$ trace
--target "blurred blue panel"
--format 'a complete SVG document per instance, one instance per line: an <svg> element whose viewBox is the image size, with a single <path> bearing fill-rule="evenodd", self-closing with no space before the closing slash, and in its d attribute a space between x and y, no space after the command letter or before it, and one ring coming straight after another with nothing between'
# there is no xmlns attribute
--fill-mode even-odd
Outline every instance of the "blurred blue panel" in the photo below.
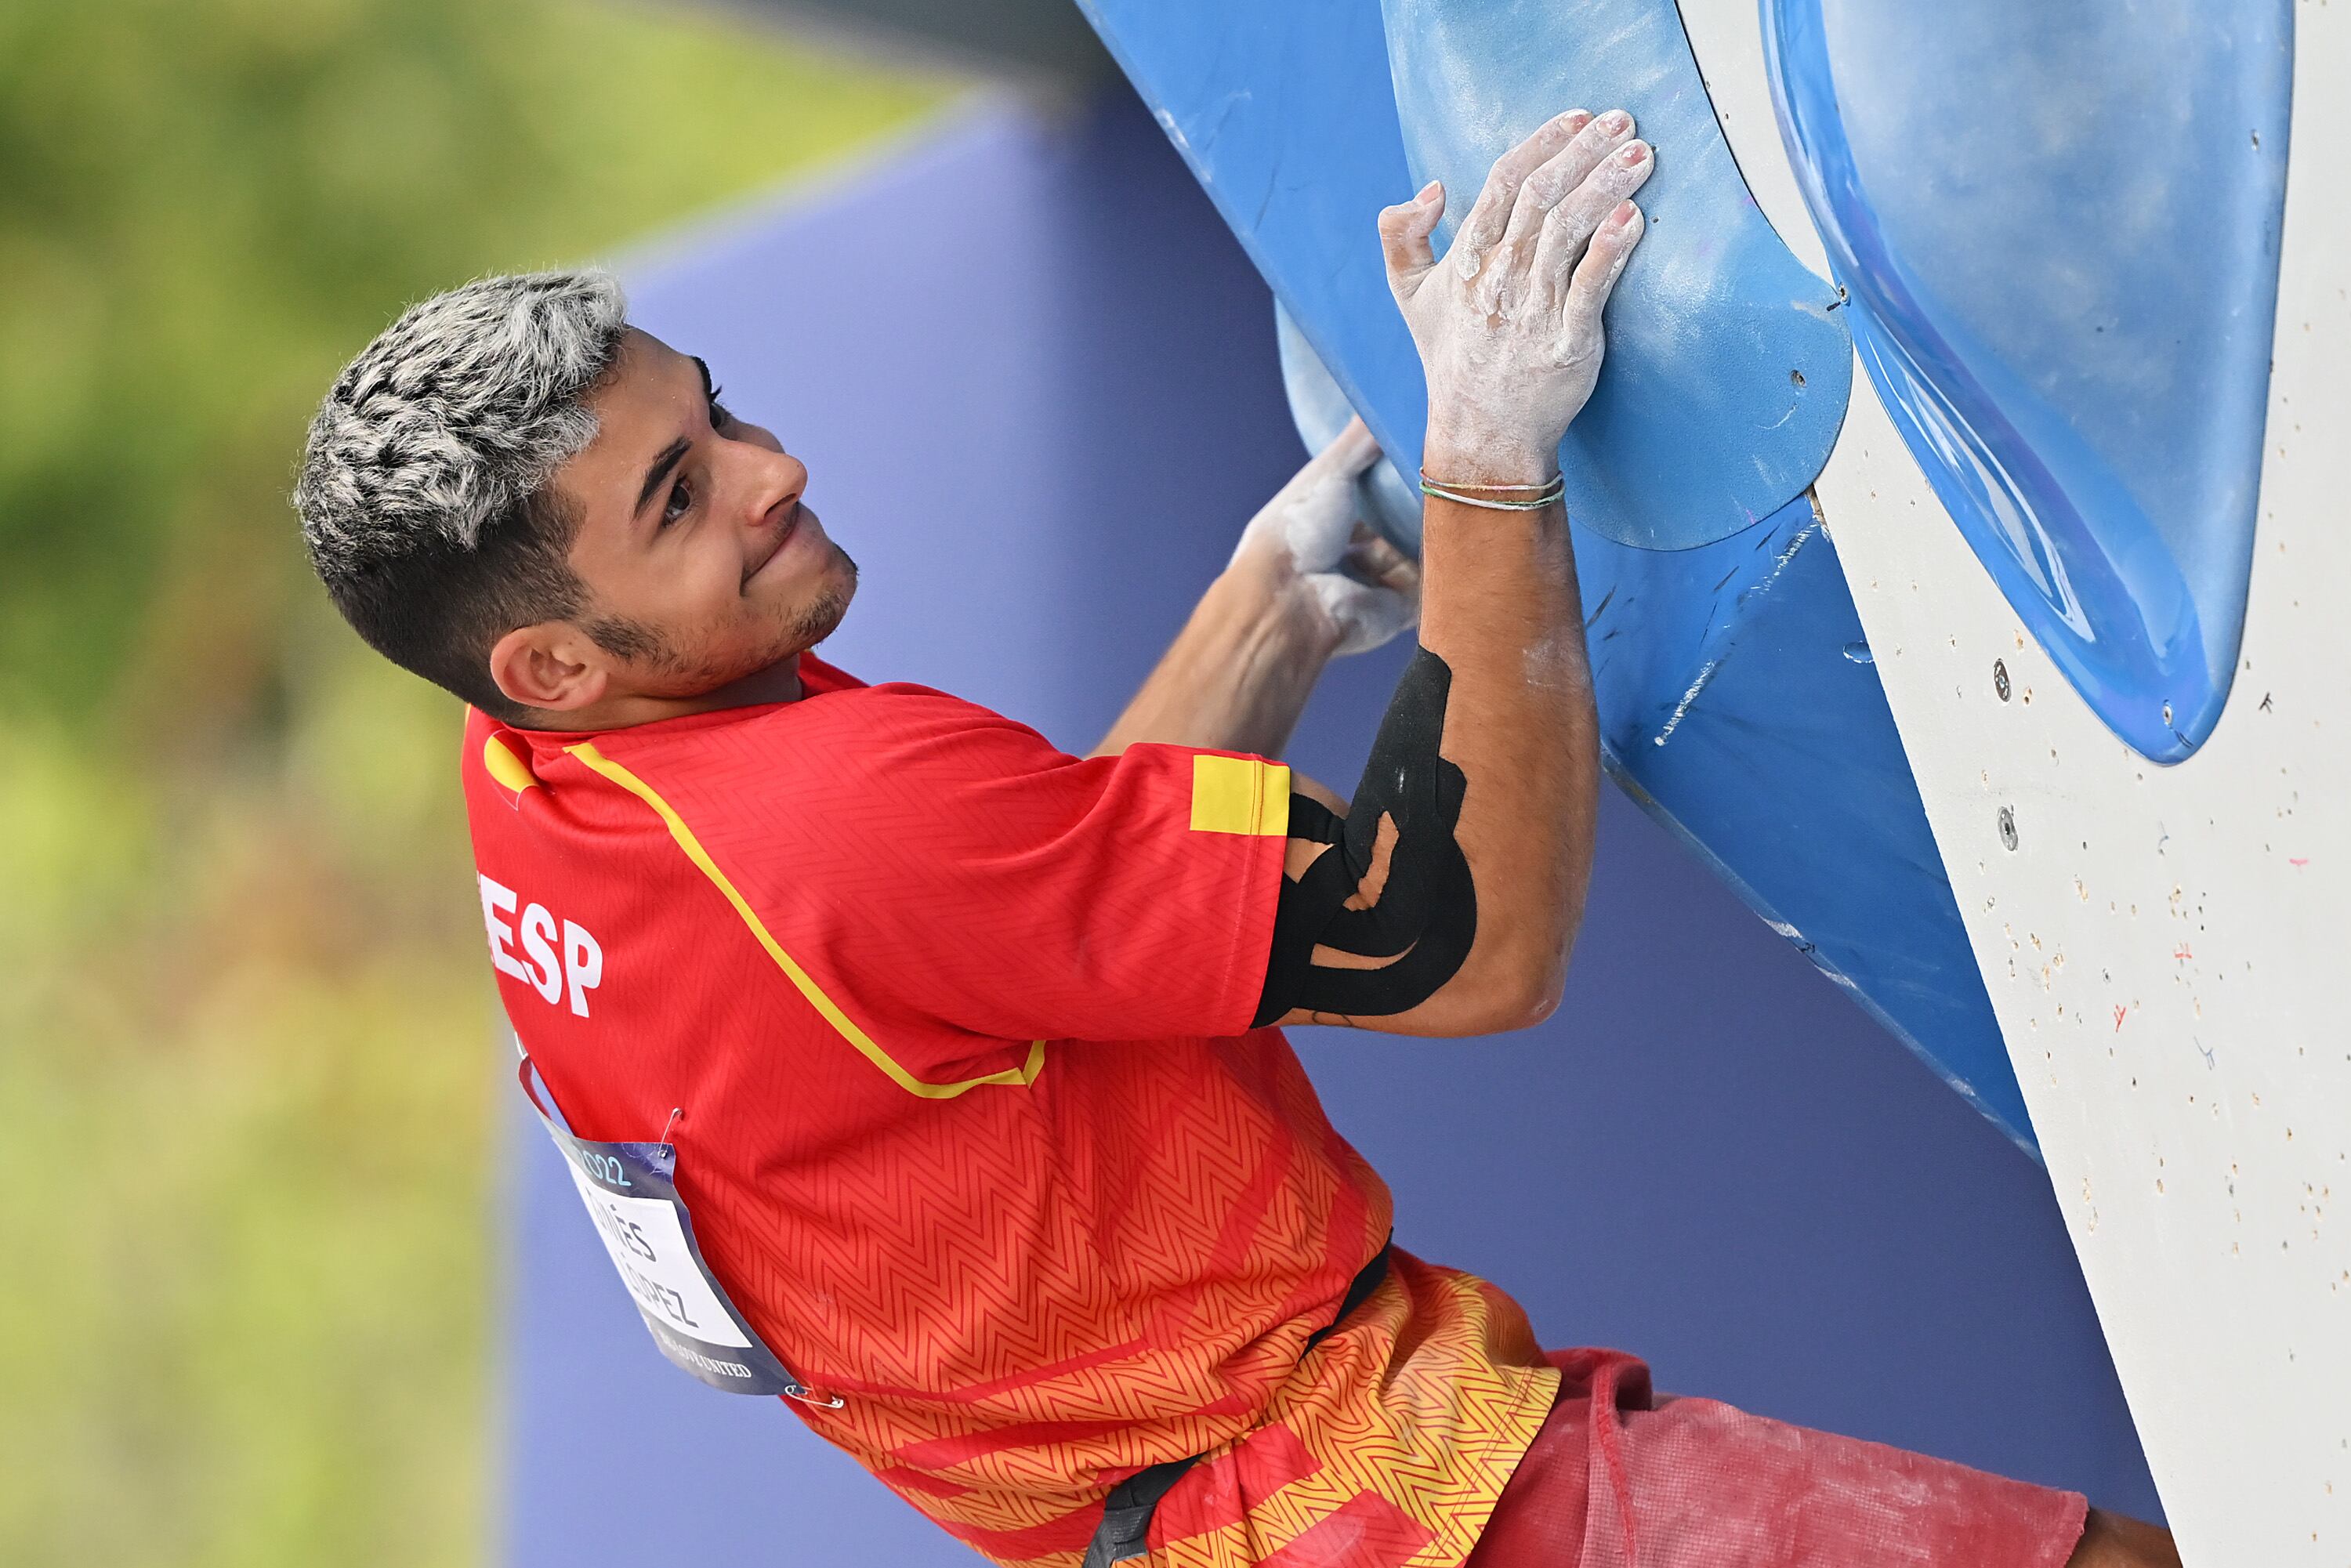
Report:
<svg viewBox="0 0 2351 1568"><path fill-rule="evenodd" d="M1321 361L1292 317L1277 301L1274 311L1279 359L1291 415L1306 451L1319 453L1331 444L1355 415L1343 391ZM1423 497L1416 484L1405 476L1393 461L1384 456L1355 482L1358 516L1392 540L1406 541L1417 549Z"/></svg>
<svg viewBox="0 0 2351 1568"><path fill-rule="evenodd" d="M1078 1L1338 387L1402 471L1416 471L1427 409L1418 358L1387 287L1374 225L1378 210L1412 193L1378 13L1362 0L1293 0L1274 5L1228 0L1163 5L1150 0Z"/></svg>
<svg viewBox="0 0 2351 1568"><path fill-rule="evenodd" d="M2042 1174L1908 1059L1642 814L1611 791L1566 1004L1543 1028L1500 1040L1448 1043L1302 1030L1298 1042L1337 1126L1373 1159L1395 1192L1401 1239L1430 1258L1481 1270L1526 1303L1546 1343L1613 1343L1652 1357L1665 1386L2093 1493L2104 1504L2150 1514L2155 1499L2055 1206ZM630 272L632 318L709 361L735 404L810 462L811 499L864 570L858 602L827 652L871 679L918 679L961 692L1081 749L1104 731L1225 560L1247 516L1298 466L1261 285L1149 120L1123 101L1050 127L994 109L807 204L775 205L666 246L660 265ZM674 1369L653 1346L547 1140L503 1072L515 1195L507 1353L509 1468L503 1556L509 1568L636 1563L970 1568L979 1561L804 1427L782 1402L717 1395ZM1403 642L1330 671L1288 756L1312 776L1352 785L1408 649ZM1695 703L1660 749L1642 732L1619 734L1677 767L1714 768L1746 745ZM1771 574L1772 596L1837 574L1815 538ZM1778 655L1750 647L1713 678L1733 683L1750 656L1767 679Z"/></svg>
<svg viewBox="0 0 2351 1568"><path fill-rule="evenodd" d="M1560 455L1572 515L1613 541L1677 550L1738 533L1797 497L1823 467L1843 420L1850 390L1852 347L1833 288L1797 262L1753 203L1720 131L1673 0L1383 0L1390 69L1413 182L1442 179L1448 197L1439 251L1468 211L1494 160L1552 116L1573 107L1628 109L1656 152L1655 172L1639 194L1649 228L1607 308L1607 373L1568 432Z"/></svg>
<svg viewBox="0 0 2351 1568"><path fill-rule="evenodd" d="M2126 743L2158 763L2183 759L2211 732L2230 691L2241 631L2254 528L2281 239L2292 63L2292 0L2140 0L2127 6L2054 5L2033 0L1924 7L1903 0L1765 0L1781 120L1812 212L1855 305L1863 359L1912 452L2011 604L2101 718Z"/></svg>
<svg viewBox="0 0 2351 1568"><path fill-rule="evenodd" d="M1705 853L1750 905L1832 975L2011 1137L2031 1147L2030 1123L1875 670L1844 655L1861 632L1830 543L1801 495L1740 532L1671 552L1629 545L1572 507L1578 568L1592 638L1607 762L1619 781ZM1407 471L1416 465L1426 401L1420 366L1385 283L1374 225L1378 208L1411 193L1384 37L1369 5L1353 0L1202 0L1172 7L1145 0L1084 0L1089 14L1340 390ZM1697 106L1667 94L1656 39L1614 60L1635 112L1657 112L1702 167L1702 141L1686 121ZM1716 313L1690 361L1735 377L1763 362L1788 386L1788 367L1735 318ZM1801 405L1819 439L1832 437L1849 387L1849 361L1821 372L1822 398ZM1660 152L1662 229L1712 211L1694 174L1677 197ZM1687 419L1670 408L1655 413L1656 442L1704 444ZM1814 319L1783 299L1783 319ZM1613 350L1603 394L1622 371ZM1728 239L1756 219L1743 209ZM1658 26L1645 9L1632 30ZM1603 83L1585 106L1605 107Z"/></svg>

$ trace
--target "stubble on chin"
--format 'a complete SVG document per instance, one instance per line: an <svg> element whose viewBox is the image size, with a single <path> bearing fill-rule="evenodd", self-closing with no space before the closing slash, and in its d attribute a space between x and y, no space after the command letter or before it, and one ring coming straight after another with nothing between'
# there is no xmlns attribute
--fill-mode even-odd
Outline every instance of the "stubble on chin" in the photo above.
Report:
<svg viewBox="0 0 2351 1568"><path fill-rule="evenodd" d="M831 635L843 619L856 591L859 572L855 562L839 544L829 540L833 553L833 567L822 590L793 617L785 650L777 655L778 660L809 650Z"/></svg>
<svg viewBox="0 0 2351 1568"><path fill-rule="evenodd" d="M809 650L831 635L843 619L855 593L859 571L852 559L837 544L833 544L834 567L817 593L783 619L773 640L757 653L733 661L705 661L689 673L683 669L679 672L695 695L746 678Z"/></svg>
<svg viewBox="0 0 2351 1568"><path fill-rule="evenodd" d="M852 557L833 543L834 569L816 595L779 622L776 634L759 648L728 658L697 657L679 648L657 629L638 622L617 619L601 620L590 626L590 635L610 651L624 656L648 677L647 695L675 698L698 696L758 673L815 646L837 629L855 594L859 571Z"/></svg>

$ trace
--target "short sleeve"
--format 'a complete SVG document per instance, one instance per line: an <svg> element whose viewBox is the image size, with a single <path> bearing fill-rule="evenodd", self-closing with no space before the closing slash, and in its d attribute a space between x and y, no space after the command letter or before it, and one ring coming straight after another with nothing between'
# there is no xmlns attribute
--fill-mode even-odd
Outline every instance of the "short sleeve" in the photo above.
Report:
<svg viewBox="0 0 2351 1568"><path fill-rule="evenodd" d="M971 704L920 688L878 687L823 699L831 722L810 727L787 780L762 780L771 832L737 849L764 866L755 901L776 907L779 923L799 928L823 968L868 1010L912 1016L997 1039L1123 1039L1245 1032L1260 999L1281 878L1290 799L1289 769L1257 757L1141 744L1114 758L1074 759L1029 728Z"/></svg>

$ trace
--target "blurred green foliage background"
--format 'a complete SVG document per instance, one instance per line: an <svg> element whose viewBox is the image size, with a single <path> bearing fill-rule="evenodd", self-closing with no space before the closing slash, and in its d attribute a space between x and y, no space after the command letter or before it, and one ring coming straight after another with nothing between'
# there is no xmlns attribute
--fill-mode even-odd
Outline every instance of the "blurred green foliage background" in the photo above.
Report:
<svg viewBox="0 0 2351 1568"><path fill-rule="evenodd" d="M716 16L586 0L14 0L0 7L0 1118L18 1149L0 1217L0 1563L112 1565L466 1564L485 1559L493 1500L494 1109L504 1080L454 776L456 705L365 653L309 580L285 497L307 416L337 368L409 300L483 272L589 259L904 124L939 101L944 87L822 56Z"/></svg>

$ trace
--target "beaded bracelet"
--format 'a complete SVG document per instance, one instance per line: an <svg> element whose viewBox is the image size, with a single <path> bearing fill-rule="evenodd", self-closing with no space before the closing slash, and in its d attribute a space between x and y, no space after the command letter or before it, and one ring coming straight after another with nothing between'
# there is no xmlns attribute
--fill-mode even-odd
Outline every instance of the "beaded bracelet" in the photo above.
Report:
<svg viewBox="0 0 2351 1568"><path fill-rule="evenodd" d="M1540 486L1498 485L1458 486L1431 478L1423 471L1420 476L1420 487L1424 496L1447 499L1461 505L1488 509L1530 511L1542 510L1562 497L1564 486L1563 475ZM1466 493L1470 490L1532 493L1528 500L1499 499Z"/></svg>

